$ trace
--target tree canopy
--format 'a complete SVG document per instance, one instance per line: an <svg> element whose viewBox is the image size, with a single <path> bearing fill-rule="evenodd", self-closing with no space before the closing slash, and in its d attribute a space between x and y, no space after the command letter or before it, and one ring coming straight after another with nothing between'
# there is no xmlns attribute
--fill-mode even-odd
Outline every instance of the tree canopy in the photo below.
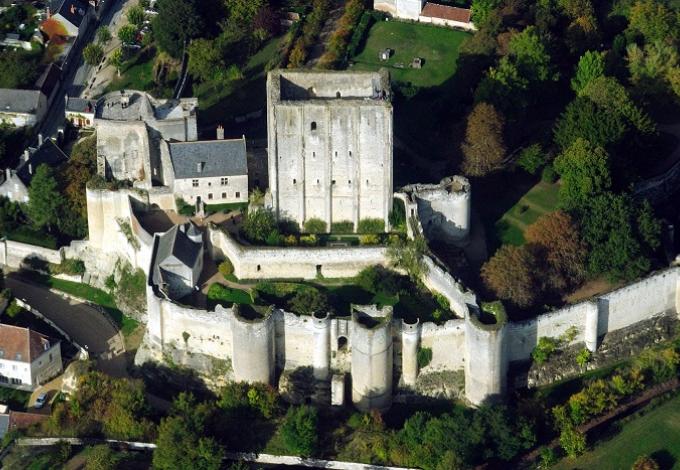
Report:
<svg viewBox="0 0 680 470"><path fill-rule="evenodd" d="M465 141L460 145L464 155L463 170L467 175L476 176L482 176L502 166L506 151L503 137L504 117L491 105L483 102L476 105L468 117Z"/></svg>
<svg viewBox="0 0 680 470"><path fill-rule="evenodd" d="M173 57L178 58L181 56L185 43L199 35L204 27L203 20L200 11L199 0L159 0L157 5L159 14L154 19L152 23L155 38L160 48L165 51Z"/></svg>
<svg viewBox="0 0 680 470"><path fill-rule="evenodd" d="M589 199L610 189L612 185L609 156L602 147L596 146L581 138L577 138L564 152L555 159L554 166L561 177L562 182L559 192L561 205L568 209L579 207L587 203Z"/></svg>
<svg viewBox="0 0 680 470"><path fill-rule="evenodd" d="M62 202L62 196L60 192L58 183L51 168L43 163L36 169L28 190L29 196L28 211L28 215L35 227L40 229L45 228L49 230L57 225L59 218L59 212Z"/></svg>

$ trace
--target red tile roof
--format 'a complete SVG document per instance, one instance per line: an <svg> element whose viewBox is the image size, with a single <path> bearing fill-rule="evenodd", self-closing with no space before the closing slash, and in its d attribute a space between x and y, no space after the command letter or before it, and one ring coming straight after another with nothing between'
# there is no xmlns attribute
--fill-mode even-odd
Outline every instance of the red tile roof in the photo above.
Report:
<svg viewBox="0 0 680 470"><path fill-rule="evenodd" d="M471 10L443 5L436 4L427 2L421 13L421 16L436 18L465 23L469 23L471 18Z"/></svg>
<svg viewBox="0 0 680 470"><path fill-rule="evenodd" d="M38 423L47 419L48 415L42 414L24 412L20 412L10 411L9 416L9 430L24 429L34 424Z"/></svg>
<svg viewBox="0 0 680 470"><path fill-rule="evenodd" d="M0 359L30 363L39 356L51 346L50 339L46 336L29 329L5 324L0 324Z"/></svg>

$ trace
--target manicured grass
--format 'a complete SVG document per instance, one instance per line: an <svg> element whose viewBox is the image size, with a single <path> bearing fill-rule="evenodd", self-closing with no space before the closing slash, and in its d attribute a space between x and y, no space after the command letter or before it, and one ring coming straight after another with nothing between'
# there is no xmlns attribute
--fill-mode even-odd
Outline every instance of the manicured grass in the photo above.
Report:
<svg viewBox="0 0 680 470"><path fill-rule="evenodd" d="M103 307L111 318L121 331L124 336L131 334L139 324L136 320L125 315L118 309L112 296L108 293L104 291L85 284L49 277L36 275L31 277L33 281L40 283L49 287L88 301Z"/></svg>
<svg viewBox="0 0 680 470"><path fill-rule="evenodd" d="M208 299L213 305L220 304L226 307L229 307L234 304L242 304L249 305L253 303L253 299L249 293L243 290L226 287L220 284L215 283L210 286L207 295Z"/></svg>
<svg viewBox="0 0 680 470"><path fill-rule="evenodd" d="M558 469L629 469L640 455L649 455L656 459L662 469L680 469L680 394L672 399L642 415L624 423L621 430L611 438L595 445L593 450L574 460L563 460L553 468Z"/></svg>
<svg viewBox="0 0 680 470"><path fill-rule="evenodd" d="M154 64L156 53L155 48L149 48L140 51L124 62L121 68L121 76L114 78L104 91L108 92L125 89L129 89L153 92L158 95L159 90L154 78ZM172 90L167 89L167 94L171 94ZM162 96L155 96L160 99Z"/></svg>
<svg viewBox="0 0 680 470"><path fill-rule="evenodd" d="M556 209L558 201L558 193L559 185L540 182L533 187L514 205L502 215L500 219L495 222L494 226L498 240L504 244L522 245L525 241L524 236L524 232L528 226L535 222L539 217Z"/></svg>
<svg viewBox="0 0 680 470"><path fill-rule="evenodd" d="M35 245L51 249L57 249L58 242L54 236L41 231L35 230L28 226L21 226L14 230L5 232L4 234L8 239L13 241Z"/></svg>
<svg viewBox="0 0 680 470"><path fill-rule="evenodd" d="M469 33L426 25L394 21L380 21L373 25L368 34L365 46L361 52L351 60L355 63L353 70L377 70L382 67L388 67L393 81L404 82L409 82L418 87L429 87L441 85L455 74L459 46ZM382 62L379 58L379 52L388 48L394 51L389 60ZM410 65L414 57L420 57L423 61L422 69L411 69Z"/></svg>

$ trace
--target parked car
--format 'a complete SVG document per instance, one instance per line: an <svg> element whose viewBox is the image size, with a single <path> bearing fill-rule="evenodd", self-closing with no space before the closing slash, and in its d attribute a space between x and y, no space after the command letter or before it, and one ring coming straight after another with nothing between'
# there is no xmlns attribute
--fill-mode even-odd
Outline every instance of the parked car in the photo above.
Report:
<svg viewBox="0 0 680 470"><path fill-rule="evenodd" d="M47 397L48 397L47 393L41 393L37 398L35 403L34 408L39 409L43 407L47 401Z"/></svg>

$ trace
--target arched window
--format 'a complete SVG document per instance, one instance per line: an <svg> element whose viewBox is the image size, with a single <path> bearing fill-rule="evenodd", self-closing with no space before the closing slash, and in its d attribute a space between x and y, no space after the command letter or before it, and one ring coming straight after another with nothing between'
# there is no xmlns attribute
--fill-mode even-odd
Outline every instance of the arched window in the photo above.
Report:
<svg viewBox="0 0 680 470"><path fill-rule="evenodd" d="M341 93L342 92L338 91L336 93L336 98L341 98Z"/></svg>
<svg viewBox="0 0 680 470"><path fill-rule="evenodd" d="M338 351L345 351L347 348L348 341L346 337L345 336L342 336L338 337Z"/></svg>
<svg viewBox="0 0 680 470"><path fill-rule="evenodd" d="M317 129L317 123L314 121L312 121L310 127L311 131L316 131Z"/></svg>

